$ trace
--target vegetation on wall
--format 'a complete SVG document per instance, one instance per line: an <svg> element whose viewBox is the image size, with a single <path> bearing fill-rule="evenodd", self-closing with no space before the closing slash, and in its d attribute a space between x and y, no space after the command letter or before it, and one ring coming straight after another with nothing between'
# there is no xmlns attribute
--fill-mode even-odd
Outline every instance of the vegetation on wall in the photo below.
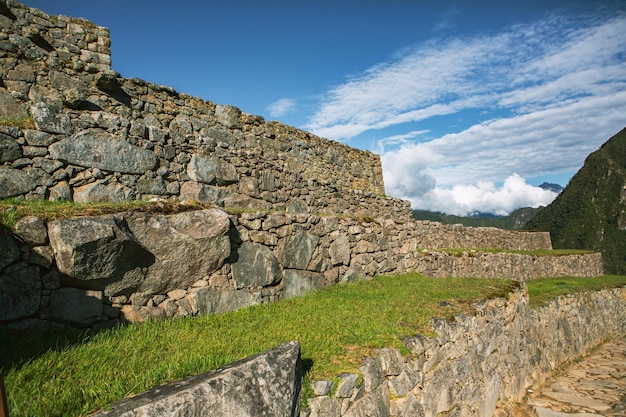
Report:
<svg viewBox="0 0 626 417"><path fill-rule="evenodd" d="M534 217L524 228L531 230L550 231L553 248L572 248L594 250L602 253L606 273L626 274L626 189L626 128L610 139L598 150L589 155L584 164L565 189L552 203Z"/></svg>

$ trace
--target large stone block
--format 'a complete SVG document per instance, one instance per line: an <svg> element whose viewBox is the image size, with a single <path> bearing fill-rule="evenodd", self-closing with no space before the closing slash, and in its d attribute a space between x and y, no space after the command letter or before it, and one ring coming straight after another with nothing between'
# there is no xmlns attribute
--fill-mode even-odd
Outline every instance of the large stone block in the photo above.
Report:
<svg viewBox="0 0 626 417"><path fill-rule="evenodd" d="M35 266L30 266L14 272L0 276L0 321L7 320L14 320L28 317L34 315L39 310L41 297L41 280L39 274L39 268Z"/></svg>
<svg viewBox="0 0 626 417"><path fill-rule="evenodd" d="M282 298L289 298L303 295L307 293L319 290L325 287L325 278L323 274L315 272L298 270L285 270L283 274L284 275L283 282L283 289Z"/></svg>
<svg viewBox="0 0 626 417"><path fill-rule="evenodd" d="M23 171L4 166L0 166L0 198L4 198L16 196L27 193L36 188L37 185L33 179Z"/></svg>
<svg viewBox="0 0 626 417"><path fill-rule="evenodd" d="M189 298L195 314L201 315L214 314L218 314L237 310L246 307L261 303L260 293L253 293L243 290L232 291L232 290L223 291L209 287L203 287L197 288L191 290Z"/></svg>
<svg viewBox="0 0 626 417"><path fill-rule="evenodd" d="M129 294L142 284L144 277L141 269L155 263L155 256L140 243L129 230L124 218L120 215L74 218L57 220L49 223L48 231L51 246L55 254L58 270L66 276L65 281L82 288L105 290L107 295Z"/></svg>
<svg viewBox="0 0 626 417"><path fill-rule="evenodd" d="M241 247L236 250L231 257L232 271L236 289L262 287L271 285L279 282L282 278L282 273L277 259L273 252L268 248L256 243L244 242Z"/></svg>
<svg viewBox="0 0 626 417"><path fill-rule="evenodd" d="M52 292L50 299L50 314L51 318L57 320L77 325L89 325L101 319L103 311L103 296L102 291L84 290L76 288L61 288Z"/></svg>
<svg viewBox="0 0 626 417"><path fill-rule="evenodd" d="M278 259L283 266L287 268L298 269L306 269L310 261L314 251L319 242L319 237L306 232L298 232L280 241L276 249Z"/></svg>
<svg viewBox="0 0 626 417"><path fill-rule="evenodd" d="M158 160L152 151L132 145L125 141L114 138L104 130L95 128L82 131L66 139L53 144L49 149L52 157L66 162L70 164L109 171L133 174L142 174L154 168Z"/></svg>
<svg viewBox="0 0 626 417"><path fill-rule="evenodd" d="M12 162L22 157L22 152L20 147L15 140L11 136L0 133L0 163L8 162Z"/></svg>
<svg viewBox="0 0 626 417"><path fill-rule="evenodd" d="M154 215L146 213L129 213L126 217L129 227L133 234L154 257L155 261L149 266L145 279L141 284L137 291L154 294L161 294L176 289L191 287L194 282L204 278L221 267L223 263L230 255L230 240L228 234L230 223L228 216L224 211L217 209L208 209L185 212L169 215Z"/></svg>
<svg viewBox="0 0 626 417"><path fill-rule="evenodd" d="M48 133L71 134L72 132L72 126L68 115L63 112L63 107L61 103L53 100L48 103L44 102L39 102L31 106L31 113L34 119L38 129Z"/></svg>
<svg viewBox="0 0 626 417"><path fill-rule="evenodd" d="M201 417L207 416L222 417L251 417L274 416L297 417L299 413L299 398L301 390L301 376L300 347L298 342L288 342L255 356L250 357L215 371L191 377L152 389L144 393L112 405L111 410L98 413L93 417L170 416Z"/></svg>
<svg viewBox="0 0 626 417"><path fill-rule="evenodd" d="M205 155L194 154L188 164L187 171L188 176L193 180L199 182L209 184L226 185L237 182L239 179L236 169L232 164L218 158L203 156Z"/></svg>
<svg viewBox="0 0 626 417"><path fill-rule="evenodd" d="M0 91L0 119L8 118L13 119L18 119L28 117L28 112L9 94L3 91Z"/></svg>

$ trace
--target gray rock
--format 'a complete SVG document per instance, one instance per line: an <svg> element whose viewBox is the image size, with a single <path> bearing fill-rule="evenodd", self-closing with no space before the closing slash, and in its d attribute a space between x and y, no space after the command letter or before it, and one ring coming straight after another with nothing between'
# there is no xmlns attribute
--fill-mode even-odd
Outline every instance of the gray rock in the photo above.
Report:
<svg viewBox="0 0 626 417"><path fill-rule="evenodd" d="M224 291L209 287L193 288L190 292L189 297L194 314L202 315L213 314L218 314L233 311L253 305L261 303L260 294L256 293L252 293L244 290L234 291Z"/></svg>
<svg viewBox="0 0 626 417"><path fill-rule="evenodd" d="M216 105L215 111L215 115L219 122L229 128L238 129L242 127L241 116L241 110L235 107L227 105Z"/></svg>
<svg viewBox="0 0 626 417"><path fill-rule="evenodd" d="M38 129L48 133L71 134L73 129L68 115L64 113L62 104L52 101L49 103L43 102L39 102L31 106L31 113Z"/></svg>
<svg viewBox="0 0 626 417"><path fill-rule="evenodd" d="M398 349L386 348L378 349L374 352L381 358L382 368L384 373L388 376L395 375L399 375L402 371L404 364L404 359Z"/></svg>
<svg viewBox="0 0 626 417"><path fill-rule="evenodd" d="M200 134L206 141L211 139L215 141L219 145L234 146L237 140L235 136L228 130L217 126L210 126L212 127L207 127L200 130Z"/></svg>
<svg viewBox="0 0 626 417"><path fill-rule="evenodd" d="M162 386L154 388L142 394L114 404L111 409L94 415L94 417L169 416L201 417L205 416L244 417L279 416L299 417L299 399L301 388L301 376L300 347L298 342L288 342L258 355L250 357L214 371L194 376Z"/></svg>
<svg viewBox="0 0 626 417"><path fill-rule="evenodd" d="M6 198L25 194L37 187L36 182L28 175L23 171L4 166L0 166L0 198Z"/></svg>
<svg viewBox="0 0 626 417"><path fill-rule="evenodd" d="M313 253L319 242L319 238L316 236L306 232L298 232L293 235L287 237L280 241L276 249L278 259L285 268L300 269L306 269L312 257Z"/></svg>
<svg viewBox="0 0 626 417"><path fill-rule="evenodd" d="M244 242L231 256L232 272L236 289L262 287L268 286L279 282L282 278L282 273L277 259L273 252L268 248L259 244L250 242Z"/></svg>
<svg viewBox="0 0 626 417"><path fill-rule="evenodd" d="M379 386L384 382L384 376L382 368L381 359L377 357L368 357L363 360L362 364L359 368L359 371L363 377L364 388L366 392L370 392L375 389Z"/></svg>
<svg viewBox="0 0 626 417"><path fill-rule="evenodd" d="M390 398L387 384L383 383L376 389L368 395L355 402L347 411L344 415L344 417L390 417Z"/></svg>
<svg viewBox="0 0 626 417"><path fill-rule="evenodd" d="M67 181L63 181L58 183L54 186L49 188L49 197L48 197L50 201L72 201L72 192L70 187Z"/></svg>
<svg viewBox="0 0 626 417"><path fill-rule="evenodd" d="M39 274L39 268L36 266L28 266L28 267L9 273L0 276L0 308L0 321L22 319L36 314L40 307L41 293L41 280Z"/></svg>
<svg viewBox="0 0 626 417"><path fill-rule="evenodd" d="M9 94L3 91L0 91L0 119L20 119L28 117L28 112Z"/></svg>
<svg viewBox="0 0 626 417"><path fill-rule="evenodd" d="M101 319L103 312L103 295L101 291L85 290L67 287L52 291L50 299L50 315L53 319L77 325L89 325Z"/></svg>
<svg viewBox="0 0 626 417"><path fill-rule="evenodd" d="M193 283L219 269L230 254L230 242L228 234L230 224L228 216L224 211L217 209L208 209L179 213L171 215L152 215L145 213L129 213L126 217L129 227L133 234L154 257L155 261L148 269L146 277L138 291L155 294L164 293L176 289L191 287Z"/></svg>
<svg viewBox="0 0 626 417"><path fill-rule="evenodd" d="M20 147L15 140L11 136L0 133L0 163L8 162L12 162L22 157L22 151Z"/></svg>
<svg viewBox="0 0 626 417"><path fill-rule="evenodd" d="M39 246L47 244L48 238L47 229L43 219L41 217L33 216L28 216L20 219L15 225L15 231L25 242L32 246Z"/></svg>
<svg viewBox="0 0 626 417"><path fill-rule="evenodd" d="M329 249L329 253L333 266L340 265L349 265L351 256L350 249L350 243L346 234L341 234L331 243Z"/></svg>
<svg viewBox="0 0 626 417"><path fill-rule="evenodd" d="M73 193L73 201L78 203L97 202L111 202L125 200L127 196L127 189L122 184L113 182L113 183L106 184L103 182L95 182L74 188ZM60 189L54 191L60 191L59 197L67 197L66 190ZM70 191L70 197L72 194Z"/></svg>
<svg viewBox="0 0 626 417"><path fill-rule="evenodd" d="M143 279L141 268L151 265L155 262L154 256L135 239L123 218L117 214L108 216L74 218L57 220L49 223L48 228L50 243L55 254L58 270L66 276L66 280L84 288L101 290L105 290L107 295L129 294L141 286Z"/></svg>
<svg viewBox="0 0 626 417"><path fill-rule="evenodd" d="M390 393L395 397L398 398L406 396L414 387L418 385L421 381L422 374L415 370L410 367L406 367L399 375L395 376L391 376L388 381Z"/></svg>
<svg viewBox="0 0 626 417"><path fill-rule="evenodd" d="M187 173L190 178L195 181L207 184L227 185L238 181L239 177L234 166L227 162L218 158L203 156L205 155L194 154L187 166Z"/></svg>
<svg viewBox="0 0 626 417"><path fill-rule="evenodd" d="M219 206L223 204L223 199L225 194L222 189L216 186L211 186L206 184L190 181L188 181L183 183L180 189L180 200L194 200L211 203Z"/></svg>
<svg viewBox="0 0 626 417"><path fill-rule="evenodd" d="M319 380L315 381L311 381L311 387L313 391L314 394L318 396L324 396L328 395L331 391L334 384L333 381L327 380Z"/></svg>
<svg viewBox="0 0 626 417"><path fill-rule="evenodd" d="M9 232L9 231L2 226L0 226L0 252L3 256L0 256L0 270L7 266L19 259L20 255L20 251L14 239Z"/></svg>
<svg viewBox="0 0 626 417"><path fill-rule="evenodd" d="M101 129L94 128L82 131L68 138L53 144L49 148L52 158L60 160L70 164L116 172L134 174L142 174L154 168L158 160L152 151L132 145L125 141L113 138L110 134Z"/></svg>
<svg viewBox="0 0 626 417"><path fill-rule="evenodd" d="M335 396L339 398L350 398L353 394L353 392L356 387L356 383L358 379L358 375L353 373L342 373L337 376L338 380L337 384L337 388Z"/></svg>
<svg viewBox="0 0 626 417"><path fill-rule="evenodd" d="M356 268L350 267L345 273L341 279L341 282L347 283L351 282L364 280L367 279L367 274L366 276L360 268Z"/></svg>
<svg viewBox="0 0 626 417"><path fill-rule="evenodd" d="M310 398L308 401L308 405L310 412L309 417L340 417L341 413L341 401L337 399L326 396L317 396L319 397Z"/></svg>
<svg viewBox="0 0 626 417"><path fill-rule="evenodd" d="M282 298L286 299L291 297L304 295L304 294L322 289L325 285L325 278L323 274L309 271L295 270L285 270L283 273L283 287Z"/></svg>
<svg viewBox="0 0 626 417"><path fill-rule="evenodd" d="M149 179L144 179L137 180L137 190L140 194L159 195L167 195L167 190L164 182L161 178Z"/></svg>
<svg viewBox="0 0 626 417"><path fill-rule="evenodd" d="M58 136L52 135L48 133L36 130L24 130L26 142L31 146L41 146L45 147L49 146L53 143L58 140Z"/></svg>

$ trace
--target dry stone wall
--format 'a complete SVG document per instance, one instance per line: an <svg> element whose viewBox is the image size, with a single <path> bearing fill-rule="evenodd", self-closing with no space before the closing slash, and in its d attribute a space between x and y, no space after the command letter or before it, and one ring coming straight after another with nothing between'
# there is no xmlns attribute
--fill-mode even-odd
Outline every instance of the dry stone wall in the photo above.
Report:
<svg viewBox="0 0 626 417"><path fill-rule="evenodd" d="M418 272L441 278L453 276L504 278L523 280L555 276L597 276L603 274L601 255L533 256L516 253L462 252L440 252L435 244L454 249L460 229L423 221L399 223L390 219L367 220L301 213L297 214L253 212L229 215L219 207L171 214L136 212L55 220L46 224L41 218L27 217L17 223L14 231L0 234L0 250L3 254L0 264L0 323L14 328L47 324L66 324L77 327L110 325L123 321L141 321L151 318L213 314L300 295L340 283L363 279L379 274ZM533 249L549 243L546 232L516 232L494 229L488 231L492 247ZM461 242L471 247L484 245L483 234L471 232Z"/></svg>
<svg viewBox="0 0 626 417"><path fill-rule="evenodd" d="M0 197L23 197L27 199L69 200L80 202L154 198L194 199L214 203L220 206L331 214L341 214L408 219L411 215L409 202L385 197L380 159L377 155L349 147L276 122L267 122L261 117L247 114L234 107L215 104L137 79L125 79L111 69L109 30L85 20L49 15L11 0L1 0L0 5L0 119L23 119L32 115L34 126L0 127Z"/></svg>
<svg viewBox="0 0 626 417"><path fill-rule="evenodd" d="M339 375L335 381L313 381L312 386L315 396L308 400L309 407L300 414L304 417L415 416L435 417L443 415L489 417L500 407L505 415L508 404L521 402L526 393L526 389L550 376L560 365L587 353L590 349L608 338L626 335L626 288L560 297L547 306L536 309L529 308L527 291L523 288L506 299L489 300L478 305L475 316L458 315L453 322L443 319L433 319L430 324L437 337L431 338L420 335L407 338L405 342L411 353L404 356L398 349L380 349L363 361L358 373L346 373Z"/></svg>

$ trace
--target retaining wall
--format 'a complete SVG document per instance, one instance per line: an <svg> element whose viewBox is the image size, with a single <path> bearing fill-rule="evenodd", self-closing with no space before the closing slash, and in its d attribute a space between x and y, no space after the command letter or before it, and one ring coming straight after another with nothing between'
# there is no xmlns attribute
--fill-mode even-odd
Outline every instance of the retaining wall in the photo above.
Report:
<svg viewBox="0 0 626 417"><path fill-rule="evenodd" d="M529 308L527 292L522 288L507 299L490 300L478 305L476 316L458 315L453 322L442 319L433 319L430 325L437 335L434 339L419 335L405 339L411 354L404 356L397 349L381 349L363 361L358 374L341 374L336 381L313 381L313 389L317 396L308 400L309 409L302 412L301 416L315 417L396 416L422 416L431 417L445 415L491 417L498 406L505 410L507 404L522 401L529 387L545 379L563 363L574 359L608 338L626 335L626 288L559 297L547 306L536 309Z"/></svg>
<svg viewBox="0 0 626 417"><path fill-rule="evenodd" d="M300 214L252 212L229 215L220 208L166 214L139 212L64 219L48 222L35 217L20 219L12 233L0 233L0 250L4 255L0 260L0 324L20 327L55 323L76 326L110 325L121 321L140 321L150 318L219 313L299 295L339 283L362 279L379 274L418 272L435 277L457 276L503 278L522 280L556 276L597 276L603 273L601 255L537 256L508 253L471 252L453 253L440 252L431 244L454 249L458 243L472 247L484 245L483 234L471 228L452 227L424 221L399 223L389 219L369 220ZM493 248L535 249L550 243L546 232L514 232L496 229L484 229Z"/></svg>
<svg viewBox="0 0 626 417"><path fill-rule="evenodd" d="M82 19L52 16L10 0L1 0L0 5L0 119L20 119L32 114L34 126L0 127L0 197L23 197L27 199L72 200L77 202L159 198L194 199L214 203L223 207L237 207L410 219L410 202L385 197L380 156L318 137L310 133L245 113L234 107L212 103L137 79L125 79L111 69L109 30Z"/></svg>

